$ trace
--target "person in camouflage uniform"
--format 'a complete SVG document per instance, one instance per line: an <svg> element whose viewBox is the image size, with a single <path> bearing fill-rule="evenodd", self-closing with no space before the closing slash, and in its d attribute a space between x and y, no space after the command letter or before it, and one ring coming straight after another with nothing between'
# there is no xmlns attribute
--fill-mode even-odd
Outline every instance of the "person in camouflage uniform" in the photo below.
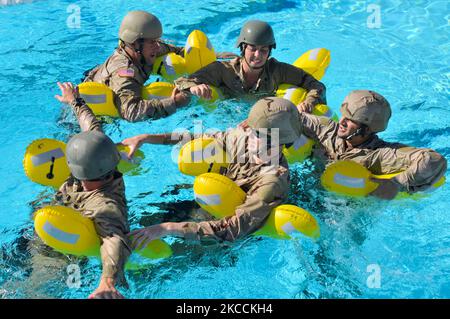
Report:
<svg viewBox="0 0 450 319"><path fill-rule="evenodd" d="M243 204L237 207L233 216L211 221L195 222L166 223L155 225L133 232L135 246L139 246L152 240L167 235L180 236L190 240L200 240L233 241L244 237L254 232L263 225L273 208L285 202L288 194L290 181L288 164L281 150L284 145L290 146L300 135L300 124L297 120L299 114L294 104L287 100L275 97L268 97L259 100L251 109L247 128L238 127L224 132L220 132L212 135L206 134L200 135L204 137L213 137L216 141L230 156L230 163L227 169L221 173L233 181L246 192L246 198ZM180 140L172 133L158 135L152 134L144 134L124 140L122 143L130 146L131 151L130 156L142 143L161 144L175 144Z"/></svg>
<svg viewBox="0 0 450 319"><path fill-rule="evenodd" d="M124 18L119 29L119 46L109 58L102 64L87 72L84 82L96 82L106 84L114 93L114 102L122 118L132 122L141 121L149 118L154 119L168 116L174 113L178 107L186 106L189 101L187 95L174 88L172 96L162 99L154 99L144 100L141 95L142 88L150 76L156 57L172 52L182 55L184 49L167 44L160 40L162 33L162 25L157 17L145 11L131 11Z"/></svg>
<svg viewBox="0 0 450 319"><path fill-rule="evenodd" d="M384 131L387 127L391 114L391 108L389 102L381 95L373 91L365 90L354 90L344 100L340 109L342 116L338 123L326 118L300 112L299 118L303 134L317 142L318 147L313 151L316 157L327 163L339 160L352 160L364 166L372 173L377 175L402 172L391 179L372 179L380 185L371 195L386 199L393 199L400 190L411 193L428 189L444 175L447 168L447 162L444 157L431 149L417 148L398 143L390 143L378 138L377 133Z"/></svg>
<svg viewBox="0 0 450 319"><path fill-rule="evenodd" d="M98 287L88 298L124 298L116 288L116 284L127 285L124 274L124 264L131 253L130 242L128 237L129 229L127 207L124 182L121 174L117 169L120 157L115 144L102 132L101 125L83 99L79 98L71 83L57 84L61 87L62 96L55 96L61 102L71 105L77 117L83 132L72 137L69 141L66 148L66 158L71 174L55 195L55 203L70 207L78 211L83 215L93 220L98 235L101 241L102 276Z"/></svg>
<svg viewBox="0 0 450 319"><path fill-rule="evenodd" d="M274 96L280 84L285 83L295 85L306 89L308 93L305 100L299 104L300 109L307 112L312 112L314 106L319 103L326 103L326 90L323 84L301 69L289 64L280 62L274 58L270 58L271 50L276 48L276 43L273 31L270 25L264 21L254 20L247 22L242 28L236 45L241 51L241 56L230 61L215 61L187 77L182 77L174 81L178 89L209 100L212 93L210 86L218 87L226 97L257 97Z"/></svg>

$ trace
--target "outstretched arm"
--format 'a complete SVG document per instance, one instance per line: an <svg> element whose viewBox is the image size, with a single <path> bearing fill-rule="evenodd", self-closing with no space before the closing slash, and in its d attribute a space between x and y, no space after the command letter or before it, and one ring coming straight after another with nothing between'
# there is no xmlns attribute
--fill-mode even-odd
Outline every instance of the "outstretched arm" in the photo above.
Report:
<svg viewBox="0 0 450 319"><path fill-rule="evenodd" d="M57 83L61 91L61 95L55 95L55 98L62 103L70 105L75 113L82 131L88 131L97 130L102 131L101 123L97 119L92 111L82 98L79 95L77 88L75 88L73 84L69 82L62 83L58 82Z"/></svg>
<svg viewBox="0 0 450 319"><path fill-rule="evenodd" d="M132 232L133 240L133 247L140 247L148 243L153 240L169 235L181 237L190 240L201 240L232 241L246 236L254 232L262 226L274 207L283 203L288 191L288 184L287 179L274 177L270 176L265 182L253 187L249 192L244 203L236 208L234 215L213 221L169 223L164 223L137 230Z"/></svg>

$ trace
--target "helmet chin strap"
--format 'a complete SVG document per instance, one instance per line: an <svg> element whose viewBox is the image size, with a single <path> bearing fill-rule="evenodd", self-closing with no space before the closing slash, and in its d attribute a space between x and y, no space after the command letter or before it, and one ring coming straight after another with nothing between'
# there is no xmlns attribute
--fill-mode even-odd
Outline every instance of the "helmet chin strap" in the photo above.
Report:
<svg viewBox="0 0 450 319"><path fill-rule="evenodd" d="M353 133L346 137L345 140L348 141L352 139L353 137L361 135L362 137L364 134L363 130L364 131L362 127L359 128Z"/></svg>
<svg viewBox="0 0 450 319"><path fill-rule="evenodd" d="M134 45L130 44L127 43L123 41L124 44L131 49L137 54L140 56L140 62L143 66L146 65L146 60L142 52L143 48L143 44L142 39L138 39L137 42L139 43L139 47L136 49Z"/></svg>
<svg viewBox="0 0 450 319"><path fill-rule="evenodd" d="M143 48L143 43L142 39L140 39L138 40L139 46L140 47L136 50L134 51L140 55L140 62L144 67L146 64L146 60L142 52Z"/></svg>

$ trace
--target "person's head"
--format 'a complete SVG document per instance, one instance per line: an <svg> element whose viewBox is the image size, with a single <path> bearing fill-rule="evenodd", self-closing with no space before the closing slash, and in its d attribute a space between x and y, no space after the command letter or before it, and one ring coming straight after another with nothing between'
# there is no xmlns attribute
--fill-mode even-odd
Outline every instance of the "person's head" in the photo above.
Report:
<svg viewBox="0 0 450 319"><path fill-rule="evenodd" d="M357 145L365 141L373 134L384 131L387 128L388 122L391 116L391 110L390 105L386 99L381 95L373 91L363 90L356 90L351 92L344 100L340 108L342 115L339 122L338 136L346 140L353 145Z"/></svg>
<svg viewBox="0 0 450 319"><path fill-rule="evenodd" d="M299 113L295 105L288 100L276 97L268 97L259 100L253 105L249 113L248 120L248 125L252 130L258 140L258 151L276 148L280 153L283 145L289 146L301 136L301 128L299 118Z"/></svg>
<svg viewBox="0 0 450 319"><path fill-rule="evenodd" d="M66 151L66 159L70 172L74 177L82 182L85 187L87 184L89 189L96 185L100 186L105 182L110 180L120 160L120 155L115 145L111 139L103 133L99 131L86 131L78 134L72 137L67 144Z"/></svg>
<svg viewBox="0 0 450 319"><path fill-rule="evenodd" d="M276 43L273 30L267 22L256 20L250 20L242 28L236 43L236 47L240 48L241 52L241 56L243 56L245 61L250 68L251 69L259 69L263 68L269 57L272 49L276 48Z"/></svg>
<svg viewBox="0 0 450 319"><path fill-rule="evenodd" d="M162 35L162 27L161 23L157 17L145 11L131 11L123 18L119 31L119 37L121 44L132 57L143 64L153 64L157 54L160 48L159 44L160 38Z"/></svg>

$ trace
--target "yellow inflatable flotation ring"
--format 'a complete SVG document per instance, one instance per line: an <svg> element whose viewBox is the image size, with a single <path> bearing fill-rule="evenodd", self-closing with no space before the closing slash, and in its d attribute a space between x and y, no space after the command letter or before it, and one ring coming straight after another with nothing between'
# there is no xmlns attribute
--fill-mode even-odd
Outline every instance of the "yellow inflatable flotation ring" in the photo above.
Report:
<svg viewBox="0 0 450 319"><path fill-rule="evenodd" d="M67 165L65 156L66 144L60 141L52 139L39 139L34 141L27 147L23 161L23 166L26 176L32 181L36 183L57 188L62 185L65 180L69 177L70 173L69 169Z"/></svg>
<svg viewBox="0 0 450 319"><path fill-rule="evenodd" d="M34 141L27 147L23 161L23 166L26 176L32 181L39 184L59 188L70 175L70 171L66 161L65 154L66 144L61 141L53 139L39 139ZM117 147L121 156L121 160L118 165L118 170L124 174L128 173L133 175L144 157L144 153L140 150L137 150L134 156L130 161L127 156L129 150L128 146L118 145Z"/></svg>
<svg viewBox="0 0 450 319"><path fill-rule="evenodd" d="M184 58L185 60L187 73L191 74L213 62L216 61L216 55L213 47L211 43L206 34L199 30L195 30L190 33L187 39L184 50Z"/></svg>
<svg viewBox="0 0 450 319"><path fill-rule="evenodd" d="M164 82L153 82L143 87L142 94L142 98L146 100L153 99L163 99L171 96L172 92L175 87L175 85L170 83Z"/></svg>
<svg viewBox="0 0 450 319"><path fill-rule="evenodd" d="M330 51L324 48L316 48L306 52L295 61L293 65L304 70L318 80L322 78L330 62ZM307 158L311 154L314 143L315 142L303 135L289 148L284 148L283 152L289 163L301 162ZM296 105L305 100L307 93L306 89L289 84L281 84L276 92L276 97L281 97L289 100ZM320 116L325 116L338 122L338 118L327 105L320 104L315 106L312 114Z"/></svg>
<svg viewBox="0 0 450 319"><path fill-rule="evenodd" d="M330 51L324 48L317 48L310 50L305 53L298 58L293 64L295 66L302 69L313 76L315 79L320 80L324 75L329 65L331 60L331 56Z"/></svg>
<svg viewBox="0 0 450 319"><path fill-rule="evenodd" d="M187 72L185 59L181 56L172 52L156 58L154 63L152 73L159 75L169 82L173 82L176 79L186 74Z"/></svg>
<svg viewBox="0 0 450 319"><path fill-rule="evenodd" d="M196 176L208 172L220 173L228 167L227 156L226 152L217 144L213 138L198 138L184 144L180 150L178 160L178 165L180 172L187 175Z"/></svg>
<svg viewBox="0 0 450 319"><path fill-rule="evenodd" d="M78 85L80 95L91 109L96 116L103 116L120 117L119 113L114 103L113 95L113 91L107 86L105 84L93 82L85 82ZM143 99L162 99L171 96L174 85L166 82L155 82L143 87L141 94Z"/></svg>
<svg viewBox="0 0 450 319"><path fill-rule="evenodd" d="M95 115L104 116L119 117L118 111L114 103L113 95L113 91L109 87L102 83L90 82L84 82L80 84L79 83L78 88L80 95L91 109Z"/></svg>
<svg viewBox="0 0 450 319"><path fill-rule="evenodd" d="M206 34L199 30L194 30L189 35L185 45L184 53L186 65L186 70L188 74L194 73L200 69L215 61L216 61L216 55L212 45ZM223 95L219 88L210 85L212 96L210 100L200 99L200 101L204 109L209 112L214 111L217 107L217 100L223 99Z"/></svg>
<svg viewBox="0 0 450 319"><path fill-rule="evenodd" d="M156 58L154 63L152 72L159 75L169 82L172 82L179 77L184 75L193 73L217 59L211 43L206 35L201 31L195 30L190 33L186 42L184 57L178 55L172 52ZM81 96L96 115L103 116L120 117L119 113L114 103L113 92L109 87L102 83L90 82L85 82L77 85ZM173 83L161 82L155 82L143 87L142 94L142 99L160 99L170 97L174 88ZM223 98L223 95L218 88L211 86L212 92L212 96L211 100L199 99L206 111L213 111L217 106L216 101Z"/></svg>
<svg viewBox="0 0 450 319"><path fill-rule="evenodd" d="M63 206L49 206L40 209L34 213L34 223L35 231L45 244L62 253L80 256L92 256L96 257L100 256L100 240L95 229L94 224L92 220L83 216L77 211L71 208ZM172 249L167 243L161 240L155 240L150 242L147 246L137 251L141 256L152 259L166 258L172 256Z"/></svg>
<svg viewBox="0 0 450 319"><path fill-rule="evenodd" d="M120 154L121 158L121 159L117 167L118 171L124 174L135 175L137 175L134 173L137 173L137 169L140 165L141 162L145 157L144 153L140 150L136 150L132 158L130 159L128 158L128 154L130 150L129 146L122 145L118 145L117 148Z"/></svg>
<svg viewBox="0 0 450 319"><path fill-rule="evenodd" d="M321 182L324 188L329 191L348 196L363 197L368 195L378 187L377 183L370 180L371 177L382 179L390 179L402 172L399 172L390 174L378 175L373 174L366 168L360 164L349 160L338 161L328 166L321 177ZM429 189L433 190L441 186L445 183L445 177L443 177ZM410 194L402 192L397 195L397 198L401 198L415 196L416 194Z"/></svg>
<svg viewBox="0 0 450 319"><path fill-rule="evenodd" d="M214 173L206 173L196 177L194 184L194 193L196 202L205 210L215 217L220 218L231 216L235 214L236 207L244 203L246 196L245 192L230 179L225 176ZM305 210L293 205L280 205L273 210L265 224L253 235L260 235L283 239L289 239L291 234L295 231L299 232L310 238L316 239L320 237L320 228L317 222L313 216Z"/></svg>
<svg viewBox="0 0 450 319"><path fill-rule="evenodd" d="M290 165L297 162L302 162L311 155L313 147L315 143L312 139L307 138L304 134L302 134L298 139L294 141L293 145L288 148L284 147L282 151L287 160Z"/></svg>

